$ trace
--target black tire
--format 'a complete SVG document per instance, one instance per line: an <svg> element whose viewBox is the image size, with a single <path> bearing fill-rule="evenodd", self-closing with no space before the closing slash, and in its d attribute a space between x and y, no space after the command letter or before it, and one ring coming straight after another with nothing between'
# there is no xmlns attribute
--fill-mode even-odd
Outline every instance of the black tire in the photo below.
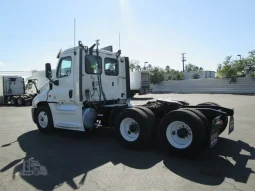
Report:
<svg viewBox="0 0 255 191"><path fill-rule="evenodd" d="M206 136L207 138L204 144L207 145L208 143L209 137L210 139L211 130L211 126L208 122L208 120L206 116L201 112L198 110L191 108L184 108L180 110L185 110L190 111L197 115L198 116L199 116L203 123L206 129Z"/></svg>
<svg viewBox="0 0 255 191"><path fill-rule="evenodd" d="M152 129L156 129L157 125L156 117L154 113L148 108L143 106L134 106L134 107L139 109L146 113L149 119L148 119L150 122Z"/></svg>
<svg viewBox="0 0 255 191"><path fill-rule="evenodd" d="M48 106L46 105L42 105L40 106L36 109L35 118L36 123L38 128L41 133L46 134L53 132L54 128L52 116L51 112ZM43 114L47 116L48 121L44 127L39 123L39 117L40 113L41 115Z"/></svg>
<svg viewBox="0 0 255 191"><path fill-rule="evenodd" d="M184 108L180 110L185 110L190 111L194 113L198 116L199 116L203 123L206 128L206 132L210 134L211 129L209 125L208 120L204 114L198 110L191 108Z"/></svg>
<svg viewBox="0 0 255 191"><path fill-rule="evenodd" d="M149 128L152 128L150 124L149 123L148 117L145 112L137 108L128 108L130 109L126 109L119 114L116 118L115 124L116 136L117 139L123 147L133 149L140 148L146 145L151 135L151 129ZM140 131L138 136L139 137L134 140L128 140L123 137L121 129L122 129L121 124L125 118L125 121L127 118L131 118L131 119L135 120L139 127L139 131Z"/></svg>
<svg viewBox="0 0 255 191"><path fill-rule="evenodd" d="M223 118L223 128L220 128L219 131L219 136L223 131L224 133L224 131L226 128L228 124L228 117L227 116ZM205 103L201 103L197 105L202 105L217 106L221 106L219 104L212 102L203 102Z"/></svg>
<svg viewBox="0 0 255 191"><path fill-rule="evenodd" d="M161 120L158 130L159 138L162 146L167 148L170 154L173 154L179 156L190 158L195 158L203 151L205 147L206 137L206 128L203 123L203 122L200 117L191 111L183 110L176 110L166 114ZM188 125L193 135L190 143L187 147L179 148L170 143L167 138L167 129L170 123L177 121L179 121L183 122L187 125Z"/></svg>
<svg viewBox="0 0 255 191"><path fill-rule="evenodd" d="M156 139L155 140L156 142L158 137L157 134L157 122L155 114L148 108L147 108L143 106L135 106L135 108L137 108L141 110L146 113L147 117L148 115L149 124L152 126L148 129L151 129L150 135L151 134L150 140Z"/></svg>
<svg viewBox="0 0 255 191"><path fill-rule="evenodd" d="M25 100L21 97L20 96L17 100L17 105L20 106L24 106L25 104Z"/></svg>
<svg viewBox="0 0 255 191"><path fill-rule="evenodd" d="M32 104L32 100L26 100L25 103L26 106L31 106Z"/></svg>
<svg viewBox="0 0 255 191"><path fill-rule="evenodd" d="M11 104L15 106L17 105L17 98L12 97L11 100Z"/></svg>

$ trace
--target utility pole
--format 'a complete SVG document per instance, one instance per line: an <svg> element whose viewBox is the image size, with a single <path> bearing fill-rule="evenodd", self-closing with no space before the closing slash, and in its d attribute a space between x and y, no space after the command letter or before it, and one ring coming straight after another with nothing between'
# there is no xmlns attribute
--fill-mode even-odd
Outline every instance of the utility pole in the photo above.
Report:
<svg viewBox="0 0 255 191"><path fill-rule="evenodd" d="M182 53L182 57L183 69L183 73L184 71L184 64L186 60L185 55L187 53Z"/></svg>

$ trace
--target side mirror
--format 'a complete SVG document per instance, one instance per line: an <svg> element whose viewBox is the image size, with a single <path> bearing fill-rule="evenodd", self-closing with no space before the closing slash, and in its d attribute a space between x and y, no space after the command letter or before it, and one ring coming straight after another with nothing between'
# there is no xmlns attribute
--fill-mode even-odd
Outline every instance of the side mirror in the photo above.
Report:
<svg viewBox="0 0 255 191"><path fill-rule="evenodd" d="M59 80L55 80L53 83L54 85L59 86Z"/></svg>
<svg viewBox="0 0 255 191"><path fill-rule="evenodd" d="M51 79L52 76L51 65L50 63L46 63L45 66L45 74L46 78Z"/></svg>

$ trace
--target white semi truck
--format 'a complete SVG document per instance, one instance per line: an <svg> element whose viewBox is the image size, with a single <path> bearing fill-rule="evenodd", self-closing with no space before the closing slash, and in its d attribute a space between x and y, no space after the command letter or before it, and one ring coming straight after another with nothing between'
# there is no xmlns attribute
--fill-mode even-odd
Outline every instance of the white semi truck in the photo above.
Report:
<svg viewBox="0 0 255 191"><path fill-rule="evenodd" d="M149 72L143 71L138 71L132 72L131 70L130 75L130 87L131 97L138 93L138 94L143 95L141 94L146 94L152 91L150 87L150 77Z"/></svg>
<svg viewBox="0 0 255 191"><path fill-rule="evenodd" d="M19 105L19 106L28 105L32 103L32 99L37 95L37 92L33 93L26 93L26 92L28 89L28 87L32 87L35 89L37 89L36 82L36 80L30 79L25 82L23 77L19 76L0 76L0 105L6 104Z"/></svg>
<svg viewBox="0 0 255 191"><path fill-rule="evenodd" d="M40 88L46 83L49 81L45 76L45 70L40 70L42 71L32 71L31 77L30 75L25 81L26 86L26 90L25 93L28 94L35 94L39 93ZM30 83L27 83L31 80L35 80L36 82L36 86ZM52 70L52 76L55 76L56 74L55 70Z"/></svg>
<svg viewBox="0 0 255 191"><path fill-rule="evenodd" d="M44 88L33 100L31 112L33 120L42 134L50 133L56 129L64 129L87 132L92 131L99 126L106 127L111 127L115 129L117 139L123 147L132 148L141 147L147 144L153 138L157 135L162 146L167 148L171 152L182 156L193 157L200 153L207 146L213 147L218 142L218 136L226 129L229 119L229 134L234 130L233 109L226 108L210 102L192 105L184 101L176 100L161 100L151 101L139 106L134 106L130 104L130 83L129 58L120 56L122 51L114 52L98 49L98 41L90 47L83 45L79 40L79 46L59 52L57 58L59 58L56 71L56 77L52 78L51 64L47 63L45 69L46 76L50 81Z"/></svg>

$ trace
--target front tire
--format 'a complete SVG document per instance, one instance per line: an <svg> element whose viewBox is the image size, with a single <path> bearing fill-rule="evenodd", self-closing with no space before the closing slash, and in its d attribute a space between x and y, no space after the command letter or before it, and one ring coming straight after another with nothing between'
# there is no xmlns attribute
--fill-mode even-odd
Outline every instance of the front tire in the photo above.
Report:
<svg viewBox="0 0 255 191"><path fill-rule="evenodd" d="M53 130L54 129L52 115L50 110L48 106L44 105L40 106L36 109L36 111L35 118L37 126L39 131L44 134L51 133Z"/></svg>
<svg viewBox="0 0 255 191"><path fill-rule="evenodd" d="M158 131L160 141L162 146L167 148L170 154L176 155L189 158L194 158L198 156L202 151L205 147L206 135L206 129L202 121L199 116L194 113L190 111L184 110L176 110L166 114L161 120Z"/></svg>
<svg viewBox="0 0 255 191"><path fill-rule="evenodd" d="M11 104L15 106L17 105L17 98L12 97L11 100Z"/></svg>
<svg viewBox="0 0 255 191"><path fill-rule="evenodd" d="M24 106L25 104L25 100L21 97L20 96L17 100L18 107L19 106Z"/></svg>

